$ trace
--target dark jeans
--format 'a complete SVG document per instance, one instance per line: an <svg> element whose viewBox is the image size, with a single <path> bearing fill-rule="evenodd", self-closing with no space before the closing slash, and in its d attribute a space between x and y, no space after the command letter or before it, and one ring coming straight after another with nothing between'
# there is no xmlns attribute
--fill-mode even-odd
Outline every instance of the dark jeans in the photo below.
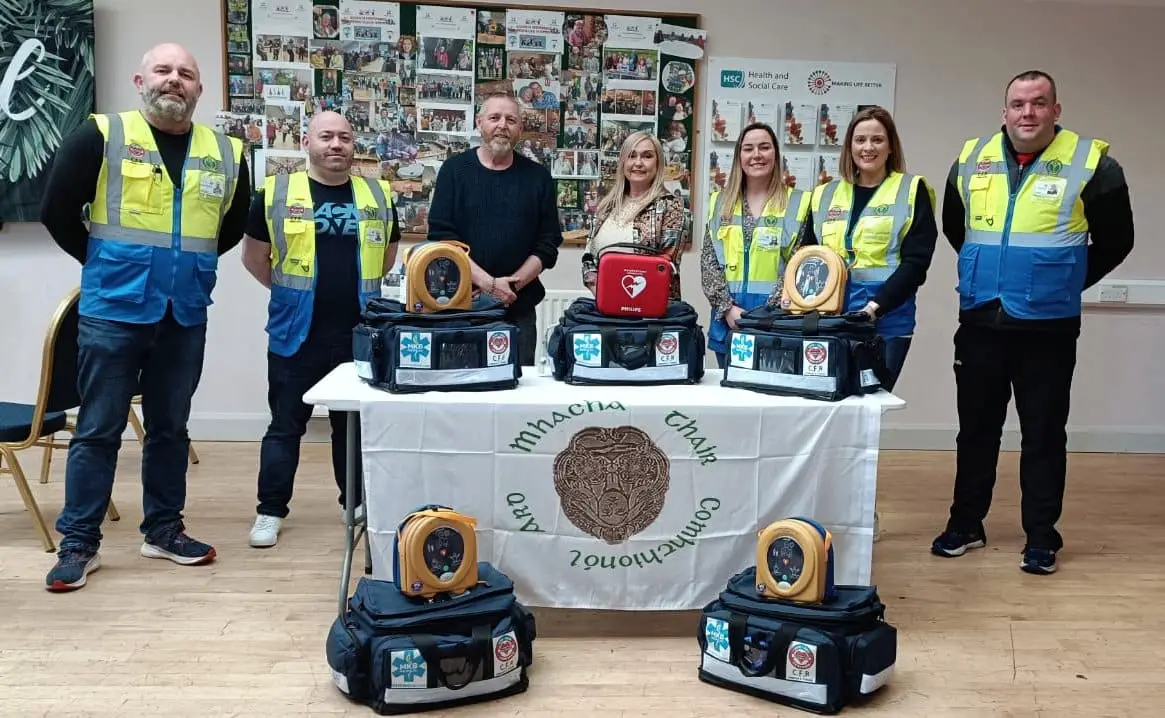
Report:
<svg viewBox="0 0 1165 718"><path fill-rule="evenodd" d="M511 313L507 312L506 320L515 323L518 327L518 351L520 365L524 367L534 366L537 344L542 340L537 333L537 321L536 308Z"/></svg>
<svg viewBox="0 0 1165 718"><path fill-rule="evenodd" d="M727 352L722 353L720 352L714 352L717 362L718 368L722 370L726 369L727 363Z"/></svg>
<svg viewBox="0 0 1165 718"><path fill-rule="evenodd" d="M203 363L206 325L180 326L169 311L157 324L136 325L80 316L78 332L78 388L81 399L75 433L69 447L66 470L65 502L55 527L62 534L61 549L98 549L102 536L100 528L110 500L119 451L133 395L141 393L145 439L142 452L143 520L139 528L149 542L175 526L181 527L186 496L189 441L187 429L192 397L199 383Z"/></svg>
<svg viewBox="0 0 1165 718"><path fill-rule="evenodd" d="M1020 479L1022 523L1027 539L1026 548L1059 550L1064 542L1054 526L1061 516L1066 474L1066 426L1069 413L1071 386L1076 360L1077 334L1015 330L1005 331L964 324L954 334L958 421L956 480L947 529L969 533L980 529L991 504L1002 430L1013 389L1021 431Z"/></svg>
<svg viewBox="0 0 1165 718"><path fill-rule="evenodd" d="M884 358L886 373L882 378L882 387L888 392L892 392L901 373L912 341L912 337L893 337L885 340L885 353Z"/></svg>
<svg viewBox="0 0 1165 718"><path fill-rule="evenodd" d="M351 333L341 332L333 336L310 337L292 357L284 357L268 352L268 400L272 419L261 444L258 480L258 500L257 513L282 518L287 517L300 456L301 441L306 432L313 408L302 401L304 394L336 367L353 359ZM346 468L347 412L330 411L329 416L331 427L331 451L334 476L339 490L339 504L344 507L346 498ZM361 468L358 461L355 468L357 479L354 506L362 502Z"/></svg>

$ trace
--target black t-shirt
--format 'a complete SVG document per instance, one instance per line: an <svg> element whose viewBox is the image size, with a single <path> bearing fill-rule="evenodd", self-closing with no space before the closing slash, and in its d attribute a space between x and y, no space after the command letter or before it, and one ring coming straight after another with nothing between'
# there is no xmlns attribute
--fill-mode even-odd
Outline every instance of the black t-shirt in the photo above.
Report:
<svg viewBox="0 0 1165 718"><path fill-rule="evenodd" d="M360 322L358 244L358 212L354 201L351 181L338 185L327 185L309 178L315 229L315 261L316 285L309 339L350 335L351 330ZM263 192L260 187L251 206L246 233L257 240L270 243ZM390 242L399 242L401 238L395 206L391 214L394 222Z"/></svg>

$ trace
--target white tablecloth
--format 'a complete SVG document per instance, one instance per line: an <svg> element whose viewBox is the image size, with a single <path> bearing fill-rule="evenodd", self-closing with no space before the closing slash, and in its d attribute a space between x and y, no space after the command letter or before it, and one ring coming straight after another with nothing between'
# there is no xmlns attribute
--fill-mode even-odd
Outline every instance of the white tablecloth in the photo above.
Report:
<svg viewBox="0 0 1165 718"><path fill-rule="evenodd" d="M490 561L514 580L519 598L530 605L614 609L695 609L714 598L732 574L755 563L756 532L773 521L790 516L812 516L834 534L836 582L868 584L870 577L878 447L882 412L905 404L887 392L830 404L719 387L720 372L712 369L700 385L653 387L583 387L566 385L528 371L519 388L511 391L394 395L368 387L345 364L309 392L304 401L360 413L366 508L375 578L391 579L394 530L405 513L425 503L442 503L476 518L479 559Z"/></svg>

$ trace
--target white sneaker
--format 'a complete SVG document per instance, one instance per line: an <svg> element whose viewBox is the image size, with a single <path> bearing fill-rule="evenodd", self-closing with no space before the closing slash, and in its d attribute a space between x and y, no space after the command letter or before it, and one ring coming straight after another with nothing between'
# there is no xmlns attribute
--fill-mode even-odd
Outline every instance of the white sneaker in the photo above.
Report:
<svg viewBox="0 0 1165 718"><path fill-rule="evenodd" d="M365 521L365 508L363 503L354 508L354 521L357 526ZM341 506L340 511L341 521L346 523L346 507Z"/></svg>
<svg viewBox="0 0 1165 718"><path fill-rule="evenodd" d="M276 545L278 537L281 527L282 519L278 517L266 515L258 515L252 528L250 534L250 545L257 548L266 547L270 547Z"/></svg>

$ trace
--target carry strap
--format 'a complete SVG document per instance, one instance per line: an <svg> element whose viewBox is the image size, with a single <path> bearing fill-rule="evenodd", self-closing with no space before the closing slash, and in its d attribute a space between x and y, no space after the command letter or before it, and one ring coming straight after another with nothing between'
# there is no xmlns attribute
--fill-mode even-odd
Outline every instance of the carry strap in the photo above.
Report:
<svg viewBox="0 0 1165 718"><path fill-rule="evenodd" d="M817 335L819 328L820 314L816 311L811 311L803 315L803 333L807 336Z"/></svg>
<svg viewBox="0 0 1165 718"><path fill-rule="evenodd" d="M602 327L601 334L603 347L606 353L613 361L630 370L642 368L649 363L652 353L662 333L661 327L650 324L647 328L647 339L645 343L632 346L621 346L618 342L618 329L614 327Z"/></svg>
<svg viewBox="0 0 1165 718"><path fill-rule="evenodd" d="M431 635L423 634L411 636L415 646L425 660L428 668L438 678L439 684L453 690L460 690L472 681L479 668L482 670L482 680L493 678L493 663L486 659L492 655L492 630L490 626L482 624L473 626L471 642L466 659L467 677L463 683L455 684L449 681L440 663L442 657L435 639Z"/></svg>
<svg viewBox="0 0 1165 718"><path fill-rule="evenodd" d="M784 679L786 662L778 659L786 655L789 645L793 641L800 626L784 621L776 631L764 631L765 635L771 633L773 637L761 663L755 667L746 660L744 651L747 632L747 617L733 612L729 617L729 637L730 663L738 668L743 675L753 677L773 675L777 678Z"/></svg>

